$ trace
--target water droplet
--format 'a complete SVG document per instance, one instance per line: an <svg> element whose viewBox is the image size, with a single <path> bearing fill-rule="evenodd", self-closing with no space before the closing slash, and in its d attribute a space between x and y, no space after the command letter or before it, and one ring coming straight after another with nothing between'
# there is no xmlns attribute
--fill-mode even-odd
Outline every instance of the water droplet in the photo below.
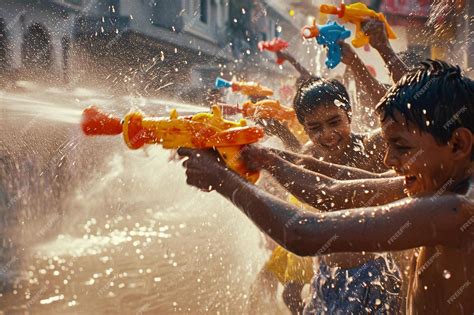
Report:
<svg viewBox="0 0 474 315"><path fill-rule="evenodd" d="M444 270L443 273L443 277L446 279L450 279L451 275L451 274L448 270Z"/></svg>

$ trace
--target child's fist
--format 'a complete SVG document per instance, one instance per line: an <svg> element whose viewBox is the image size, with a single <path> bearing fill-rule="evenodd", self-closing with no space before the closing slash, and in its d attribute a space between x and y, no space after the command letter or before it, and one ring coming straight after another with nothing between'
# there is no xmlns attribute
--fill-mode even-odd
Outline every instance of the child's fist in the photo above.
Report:
<svg viewBox="0 0 474 315"><path fill-rule="evenodd" d="M240 155L242 159L246 165L248 169L252 171L256 171L270 167L272 163L272 159L274 155L270 149L257 145L246 145L241 151Z"/></svg>
<svg viewBox="0 0 474 315"><path fill-rule="evenodd" d="M370 19L362 24L362 29L367 36L369 36L369 42L372 47L378 50L385 48L390 45L389 44L387 33L385 28L385 24L381 21L376 19Z"/></svg>

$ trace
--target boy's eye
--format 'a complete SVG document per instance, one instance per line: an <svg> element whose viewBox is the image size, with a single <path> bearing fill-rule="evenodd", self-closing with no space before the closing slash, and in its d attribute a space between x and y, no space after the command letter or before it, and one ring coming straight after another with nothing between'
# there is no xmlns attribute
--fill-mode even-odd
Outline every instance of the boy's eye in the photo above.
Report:
<svg viewBox="0 0 474 315"><path fill-rule="evenodd" d="M337 126L339 124L340 120L337 120L329 122L329 125L333 127Z"/></svg>
<svg viewBox="0 0 474 315"><path fill-rule="evenodd" d="M411 149L411 147L398 145L395 145L396 150L397 150L402 153L406 153L410 151Z"/></svg>
<svg viewBox="0 0 474 315"><path fill-rule="evenodd" d="M321 132L322 128L321 126L311 126L313 127L309 127L309 131L314 132Z"/></svg>

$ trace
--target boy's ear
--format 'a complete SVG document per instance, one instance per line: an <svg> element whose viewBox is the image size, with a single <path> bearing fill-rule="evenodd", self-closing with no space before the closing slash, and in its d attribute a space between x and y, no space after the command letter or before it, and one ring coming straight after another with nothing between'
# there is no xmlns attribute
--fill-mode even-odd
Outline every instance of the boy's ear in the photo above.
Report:
<svg viewBox="0 0 474 315"><path fill-rule="evenodd" d="M453 158L456 160L461 160L467 158L465 157L471 158L471 153L473 148L474 136L470 130L466 128L457 128L453 133L450 142L452 146L453 154Z"/></svg>

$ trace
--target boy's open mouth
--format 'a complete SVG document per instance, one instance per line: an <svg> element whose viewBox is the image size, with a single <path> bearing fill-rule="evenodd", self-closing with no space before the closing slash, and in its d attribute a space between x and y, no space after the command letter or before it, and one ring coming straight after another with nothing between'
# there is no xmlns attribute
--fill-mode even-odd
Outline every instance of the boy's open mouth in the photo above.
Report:
<svg viewBox="0 0 474 315"><path fill-rule="evenodd" d="M416 182L417 178L416 176L408 175L406 175L405 178L404 183L405 187L409 188L410 187Z"/></svg>

